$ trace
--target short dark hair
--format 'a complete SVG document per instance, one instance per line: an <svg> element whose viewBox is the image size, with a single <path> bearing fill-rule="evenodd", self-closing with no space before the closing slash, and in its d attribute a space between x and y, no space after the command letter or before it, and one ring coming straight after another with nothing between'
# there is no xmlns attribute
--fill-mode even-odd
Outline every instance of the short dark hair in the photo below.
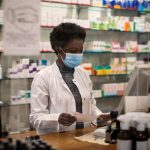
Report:
<svg viewBox="0 0 150 150"><path fill-rule="evenodd" d="M78 25L77 25L74 23L62 23L60 24L54 28L52 32L50 34L50 40L52 48L56 53L57 55L57 50L60 46L62 48L71 40L76 39L80 39L84 41L86 36L86 33L84 29Z"/></svg>

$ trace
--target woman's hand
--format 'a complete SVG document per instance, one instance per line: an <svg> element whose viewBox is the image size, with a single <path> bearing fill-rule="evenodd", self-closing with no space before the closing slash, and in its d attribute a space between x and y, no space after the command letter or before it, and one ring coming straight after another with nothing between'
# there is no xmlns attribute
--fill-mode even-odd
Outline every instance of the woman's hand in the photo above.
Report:
<svg viewBox="0 0 150 150"><path fill-rule="evenodd" d="M58 122L63 125L65 126L69 126L73 124L76 120L76 117L71 115L71 114L66 113L62 113L62 115L61 113L58 119Z"/></svg>
<svg viewBox="0 0 150 150"><path fill-rule="evenodd" d="M98 120L106 122L110 120L111 118L109 113L104 114L106 113L102 114L96 119Z"/></svg>

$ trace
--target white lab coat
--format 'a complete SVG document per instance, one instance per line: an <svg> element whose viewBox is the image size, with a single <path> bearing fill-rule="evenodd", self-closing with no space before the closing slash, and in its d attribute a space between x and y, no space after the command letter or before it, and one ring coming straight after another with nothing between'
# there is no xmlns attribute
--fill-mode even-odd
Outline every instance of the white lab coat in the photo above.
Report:
<svg viewBox="0 0 150 150"><path fill-rule="evenodd" d="M60 114L66 112L64 113L74 114L76 111L76 107L74 98L70 90L63 79L58 67L56 63L52 64L52 65L41 71L36 75L32 83L31 89L32 93L31 106L30 122L33 127L36 128L38 134L46 134L50 132L58 132L75 129L75 123L68 127L59 124L58 119ZM94 98L92 96L92 84L90 78L88 74L85 70L80 67L76 67L75 69L73 82L78 88L82 98L82 108L83 114L96 115L100 115L102 112L96 107L96 103ZM87 122L89 123L84 123L84 127L88 127L91 123Z"/></svg>

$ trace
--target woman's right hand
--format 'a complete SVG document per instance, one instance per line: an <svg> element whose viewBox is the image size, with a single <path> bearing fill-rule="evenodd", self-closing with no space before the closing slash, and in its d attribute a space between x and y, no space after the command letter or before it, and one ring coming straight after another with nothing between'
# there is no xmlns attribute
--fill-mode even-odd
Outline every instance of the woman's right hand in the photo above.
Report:
<svg viewBox="0 0 150 150"><path fill-rule="evenodd" d="M69 126L73 124L76 120L76 117L71 115L71 114L66 113L62 113L62 115L61 113L58 119L58 122L63 125L65 126Z"/></svg>

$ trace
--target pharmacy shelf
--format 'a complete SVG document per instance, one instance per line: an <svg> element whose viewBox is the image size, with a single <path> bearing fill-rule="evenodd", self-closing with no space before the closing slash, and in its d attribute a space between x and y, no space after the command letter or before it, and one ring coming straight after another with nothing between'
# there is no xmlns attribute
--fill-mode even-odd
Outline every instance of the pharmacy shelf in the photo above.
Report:
<svg viewBox="0 0 150 150"><path fill-rule="evenodd" d="M45 0L41 0L41 2L57 3L61 4L74 5L83 6L87 6L91 7L93 5L89 4L82 4L76 3L62 2L57 1Z"/></svg>
<svg viewBox="0 0 150 150"><path fill-rule="evenodd" d="M104 98L115 97L122 97L124 95L106 95L108 96L103 96L100 98Z"/></svg>
<svg viewBox="0 0 150 150"><path fill-rule="evenodd" d="M25 105L30 105L30 103L9 103L8 106L12 106Z"/></svg>
<svg viewBox="0 0 150 150"><path fill-rule="evenodd" d="M149 51L141 52L127 52L117 51L119 52L115 51L117 52L108 51L94 50L84 50L83 53L90 53L91 55L91 53L95 54L99 53L97 54L107 54L105 53L114 54L150 54L150 49ZM55 52L53 51L40 51L41 54L49 54L54 53L55 55ZM2 52L4 51L0 51L0 54L4 53Z"/></svg>
<svg viewBox="0 0 150 150"><path fill-rule="evenodd" d="M121 97L124 95L109 95L107 96L95 97L93 97L97 100L99 100L105 98L107 99L108 98Z"/></svg>
<svg viewBox="0 0 150 150"><path fill-rule="evenodd" d="M95 77L100 76L126 76L130 74L109 74L97 75L93 75L93 74L89 76L93 77L97 76Z"/></svg>
<svg viewBox="0 0 150 150"><path fill-rule="evenodd" d="M3 102L1 99L0 103L0 107L8 107L9 105L10 104Z"/></svg>
<svg viewBox="0 0 150 150"><path fill-rule="evenodd" d="M120 51L116 52L108 51L94 50L84 50L83 53L85 53L89 54L87 53L92 54L107 54L105 53L112 54L150 54L150 50L145 52L120 52L122 51L118 52ZM39 53L44 54L54 53L56 52L50 51L42 51Z"/></svg>
<svg viewBox="0 0 150 150"><path fill-rule="evenodd" d="M120 51L116 52L118 51L114 52L112 51L108 51L94 50L84 50L83 53L87 53L91 54L91 53L95 54L99 53L97 54L107 54L105 53L114 54L150 54L150 49L149 51L141 52L124 52ZM53 51L40 51L41 54L49 54L54 53L55 55L55 52ZM0 54L4 53L2 52L4 51L0 51Z"/></svg>
<svg viewBox="0 0 150 150"><path fill-rule="evenodd" d="M41 54L49 54L54 53L55 55L55 52L53 51L40 51Z"/></svg>
<svg viewBox="0 0 150 150"><path fill-rule="evenodd" d="M144 54L142 53L146 54L144 53L150 53L150 49L149 51L141 52L132 52L118 51L119 52L116 51L112 52L114 51L109 51L105 50L107 51L95 50L84 50L84 53L98 53L103 54L104 53L117 54Z"/></svg>
<svg viewBox="0 0 150 150"><path fill-rule="evenodd" d="M31 80L33 79L33 77L27 78L23 77L25 78L11 78L5 77L1 79L0 80L0 81L7 80L28 80L26 79Z"/></svg>
<svg viewBox="0 0 150 150"><path fill-rule="evenodd" d="M52 29L53 28L57 26L53 26L41 25L41 28L44 29Z"/></svg>
<svg viewBox="0 0 150 150"><path fill-rule="evenodd" d="M104 30L91 28L86 29L85 30L95 31L108 32L113 32L126 33L130 33L139 34L144 33L145 34L149 34L150 32L143 32L129 31L125 31L115 30L117 29L113 30Z"/></svg>
<svg viewBox="0 0 150 150"><path fill-rule="evenodd" d="M23 105L21 106L25 105L30 106L30 103L12 103L8 101L7 103L0 104L0 107L5 107L16 106L20 106ZM121 97L124 95L108 95L108 96L94 97L97 101L98 100L105 98L107 99L108 98Z"/></svg>
<svg viewBox="0 0 150 150"><path fill-rule="evenodd" d="M94 53L98 54L97 53L103 54L107 53L111 53L111 51L107 51L106 49L106 51L98 50L84 50L83 53L91 53L89 54Z"/></svg>
<svg viewBox="0 0 150 150"><path fill-rule="evenodd" d="M5 77L2 79L0 79L0 81L7 80L27 80L25 79L30 80L31 80L35 77L25 78L26 77L22 78L11 78ZM111 74L97 75L92 75L94 74L90 75L91 77L98 76L126 76L130 74Z"/></svg>
<svg viewBox="0 0 150 150"><path fill-rule="evenodd" d="M114 32L127 33L134 33L138 34L142 33L149 34L150 32L139 32L127 31L113 30L104 30L96 29L88 28L84 28L85 30L94 31L108 32ZM56 26L49 26L41 25L41 29L52 29Z"/></svg>
<svg viewBox="0 0 150 150"><path fill-rule="evenodd" d="M2 104L0 104L0 107L7 107L11 106L24 105L30 105L30 103L20 103L16 104L18 103L14 104L13 104L9 102L10 100L6 103L5 102ZM3 101L2 100L2 102L3 102Z"/></svg>
<svg viewBox="0 0 150 150"><path fill-rule="evenodd" d="M65 4L70 5L74 5L81 6L86 7L84 6L89 7L97 8L108 9L120 11L133 11L138 12L142 14L147 13L149 13L150 11L146 10L148 11L139 11L136 9L129 9L117 8L113 8L102 6L96 6L89 4L76 3L62 2L57 1L45 0L41 0L41 2L45 2L54 3L63 4L67 5Z"/></svg>
<svg viewBox="0 0 150 150"><path fill-rule="evenodd" d="M107 51L93 50L84 50L83 53L111 53L111 51ZM45 54L52 53L56 53L53 51L41 51L41 53L47 53Z"/></svg>

